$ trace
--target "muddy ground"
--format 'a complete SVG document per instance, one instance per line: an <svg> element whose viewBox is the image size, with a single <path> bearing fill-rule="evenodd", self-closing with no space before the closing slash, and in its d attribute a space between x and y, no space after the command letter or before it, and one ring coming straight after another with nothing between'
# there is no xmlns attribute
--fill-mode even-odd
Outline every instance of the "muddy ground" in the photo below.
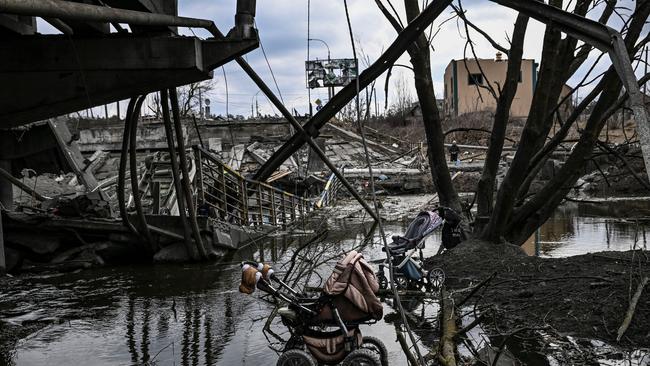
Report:
<svg viewBox="0 0 650 366"><path fill-rule="evenodd" d="M535 356L551 355L561 364L594 364L598 358L592 340L598 340L630 351L649 348L650 344L650 288L646 287L642 293L631 323L620 342L616 342L617 332L623 321L631 299L642 276L650 276L650 251L607 252L594 253L566 258L543 258L526 256L520 248L509 245L496 245L469 239L457 248L427 260L426 268L442 267L446 273L448 290L456 291L455 298L459 302L468 295L467 288L475 286L481 281L493 276L489 283L478 291L465 306L472 306L485 316L481 326L493 335L491 339L503 339L503 335L513 334L508 341L511 350L519 348L529 360Z"/></svg>

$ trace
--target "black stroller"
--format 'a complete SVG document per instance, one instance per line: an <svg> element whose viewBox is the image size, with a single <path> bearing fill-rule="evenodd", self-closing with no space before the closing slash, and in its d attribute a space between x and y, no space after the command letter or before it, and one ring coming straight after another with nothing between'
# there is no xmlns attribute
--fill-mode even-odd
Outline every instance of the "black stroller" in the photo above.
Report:
<svg viewBox="0 0 650 366"><path fill-rule="evenodd" d="M404 236L392 236L392 242L388 247L388 254L392 260L395 285L402 290L410 289L414 290L425 289L429 291L435 291L441 288L445 280L445 272L440 268L435 268L430 271L425 271L420 263L424 260L422 250L425 245L425 239L437 229L442 226L442 244L441 249L451 249L464 240L464 234L460 225L461 217L451 208L439 207L433 210L421 212L410 224ZM385 273L386 266L388 266L388 258L379 267L377 275L381 290L389 287L388 279ZM416 253L420 256L415 257Z"/></svg>
<svg viewBox="0 0 650 366"><path fill-rule="evenodd" d="M372 337L363 337L359 329L360 324L372 324L383 317L383 307L380 301L375 295L379 287L374 271L358 252L352 251L337 263L334 271L327 281L320 296L316 298L306 298L275 276L270 266L253 262L243 262L242 267L242 281L239 291L250 294L257 288L270 295L281 303L282 307L278 307L273 313L280 315L281 321L289 330L290 338L285 340L271 332L272 336L285 343L276 366L329 364L383 366L388 365L388 355L385 346L379 339ZM266 324L270 324L273 314Z"/></svg>

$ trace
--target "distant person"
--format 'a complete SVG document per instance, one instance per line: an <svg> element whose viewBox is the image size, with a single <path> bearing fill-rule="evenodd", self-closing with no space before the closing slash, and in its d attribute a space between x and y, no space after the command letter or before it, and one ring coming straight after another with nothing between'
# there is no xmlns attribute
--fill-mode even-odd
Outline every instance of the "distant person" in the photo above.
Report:
<svg viewBox="0 0 650 366"><path fill-rule="evenodd" d="M457 142L454 140L449 148L450 160L450 162L452 162L456 165L460 165L459 156L460 150L458 146L457 147Z"/></svg>

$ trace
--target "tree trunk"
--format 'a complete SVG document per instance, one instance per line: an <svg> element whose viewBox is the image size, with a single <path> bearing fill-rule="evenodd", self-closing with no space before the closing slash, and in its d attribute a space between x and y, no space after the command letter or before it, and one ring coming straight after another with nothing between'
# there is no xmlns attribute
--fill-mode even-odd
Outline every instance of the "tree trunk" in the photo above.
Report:
<svg viewBox="0 0 650 366"><path fill-rule="evenodd" d="M548 25L545 35L537 87L534 94L529 115L521 136L520 143L512 163L502 183L497 195L497 199L489 221L482 234L482 238L496 243L500 242L511 216L520 187L525 180L530 162L535 153L542 148L554 120L548 114L555 106L559 98L562 87L566 81L562 74L567 73L566 63L566 44L561 41L561 32ZM551 0L550 4L557 7L562 7L562 0ZM569 55L573 58L573 52Z"/></svg>
<svg viewBox="0 0 650 366"><path fill-rule="evenodd" d="M414 47L408 48L414 73L415 85L422 113L428 150L428 157L433 183L436 188L441 205L451 208L458 212L462 211L460 200L452 182L446 159L444 143L444 134L442 129L441 120L434 91L430 65L429 46L426 37L423 32L418 38ZM408 22L410 22L420 14L418 0L404 0Z"/></svg>
<svg viewBox="0 0 650 366"><path fill-rule="evenodd" d="M622 83L615 69L611 66L603 78L604 89L594 108L578 142L573 151L555 177L537 194L519 209L515 213L505 233L506 238L513 243L522 244L540 226L548 219L570 191L581 174L585 161L589 159L599 135L607 120L611 106L616 104L622 89ZM633 54L637 40L650 13L650 1L646 1L637 5L636 11L628 29L625 41L628 52Z"/></svg>
<svg viewBox="0 0 650 366"><path fill-rule="evenodd" d="M489 217L492 211L493 195L496 177L498 171L510 114L510 109L518 88L522 59L523 47L528 21L528 17L520 14L517 19L514 27L511 47L508 56L508 67L505 81L498 100L488 150L481 177L478 183L477 195L478 217ZM478 226L474 228L479 232L482 228ZM479 225L482 220L476 220Z"/></svg>

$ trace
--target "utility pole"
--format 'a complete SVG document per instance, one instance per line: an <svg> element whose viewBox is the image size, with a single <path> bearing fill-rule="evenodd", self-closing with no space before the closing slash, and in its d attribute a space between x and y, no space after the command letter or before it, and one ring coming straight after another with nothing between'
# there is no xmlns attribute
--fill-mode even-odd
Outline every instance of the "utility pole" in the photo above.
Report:
<svg viewBox="0 0 650 366"><path fill-rule="evenodd" d="M307 61L311 60L310 59L310 4L310 0L308 0L307 3ZM311 89L309 85L307 86L308 94L308 98L309 108L308 110L309 114L310 119L313 115L312 111L311 96ZM306 77L308 80L308 76L306 72Z"/></svg>
<svg viewBox="0 0 650 366"><path fill-rule="evenodd" d="M120 119L120 101L118 101L116 102L117 110L117 118L119 122Z"/></svg>
<svg viewBox="0 0 650 366"><path fill-rule="evenodd" d="M204 113L203 107L203 103L202 92L200 83L198 83L197 86L199 94L199 104L200 110L199 117L200 115L200 120L203 121Z"/></svg>

